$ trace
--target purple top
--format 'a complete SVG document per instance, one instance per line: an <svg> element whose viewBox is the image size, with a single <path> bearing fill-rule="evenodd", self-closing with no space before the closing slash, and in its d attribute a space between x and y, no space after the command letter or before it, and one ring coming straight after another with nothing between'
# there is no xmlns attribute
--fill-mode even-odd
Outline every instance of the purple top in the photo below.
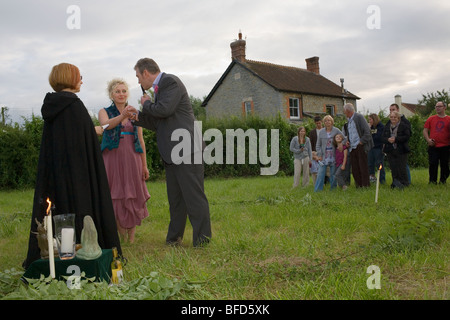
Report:
<svg viewBox="0 0 450 320"><path fill-rule="evenodd" d="M348 149L347 148L344 144L342 152L337 148L335 150L335 159L336 167L341 166L343 162L344 158L344 150Z"/></svg>

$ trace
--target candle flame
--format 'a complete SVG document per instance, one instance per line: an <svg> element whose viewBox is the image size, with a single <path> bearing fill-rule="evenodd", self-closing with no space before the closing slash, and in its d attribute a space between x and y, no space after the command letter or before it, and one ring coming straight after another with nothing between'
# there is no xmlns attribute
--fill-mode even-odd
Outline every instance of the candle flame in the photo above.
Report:
<svg viewBox="0 0 450 320"><path fill-rule="evenodd" d="M382 165L380 163L379 170L383 169L382 168Z"/></svg>
<svg viewBox="0 0 450 320"><path fill-rule="evenodd" d="M48 215L51 208L51 204L52 204L50 200L49 199L48 197L47 199L47 203L49 204L47 209L46 212L47 216Z"/></svg>

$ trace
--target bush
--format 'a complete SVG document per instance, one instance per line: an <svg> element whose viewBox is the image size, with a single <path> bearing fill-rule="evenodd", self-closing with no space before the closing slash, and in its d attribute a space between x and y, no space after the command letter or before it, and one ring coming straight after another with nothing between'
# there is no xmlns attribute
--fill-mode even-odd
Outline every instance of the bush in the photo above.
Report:
<svg viewBox="0 0 450 320"><path fill-rule="evenodd" d="M217 164L217 163L205 165L205 176L211 177L216 176L226 177L241 176L253 176L261 174L260 168L269 166L260 164L260 154L258 150L257 158L257 164L249 164L249 139L246 139L245 150L245 164L237 164L238 145L234 140L234 164L228 164L226 160L226 130L232 130L241 129L246 133L249 129L253 129L257 132L258 148L259 151L259 129L267 129L267 154L270 158L271 142L271 129L277 129L279 134L279 173L293 174L293 155L289 149L291 138L297 134L297 127L287 122L279 116L273 119L263 119L254 117L242 118L212 119L202 123L202 134L209 129L217 129L222 133L223 145L223 164ZM207 145L214 141L208 141Z"/></svg>
<svg viewBox="0 0 450 320"><path fill-rule="evenodd" d="M30 120L25 119L25 124L21 128L17 123L13 126L5 126L0 129L0 188L9 188L13 189L34 186L36 174L43 124L42 119L33 115Z"/></svg>
<svg viewBox="0 0 450 320"><path fill-rule="evenodd" d="M427 144L423 137L423 127L426 119L417 115L415 115L407 119L411 122L412 134L409 142L409 146L411 150L410 154L408 156L408 160L409 166L417 168L418 167L428 167L428 161Z"/></svg>

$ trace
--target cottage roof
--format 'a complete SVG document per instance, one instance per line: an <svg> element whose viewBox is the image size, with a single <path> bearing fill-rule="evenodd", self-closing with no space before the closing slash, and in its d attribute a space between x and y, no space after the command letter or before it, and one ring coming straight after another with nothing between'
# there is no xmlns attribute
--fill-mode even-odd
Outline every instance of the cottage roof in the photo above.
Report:
<svg viewBox="0 0 450 320"><path fill-rule="evenodd" d="M413 113L419 113L427 107L425 106L416 104L406 103L402 103L402 106L406 108L408 110Z"/></svg>
<svg viewBox="0 0 450 320"><path fill-rule="evenodd" d="M206 98L202 105L205 107L209 100L231 70L234 65L238 64L275 89L281 91L324 96L338 97L343 98L342 88L338 85L319 74L301 68L278 65L270 63L250 60L246 59L243 63L234 59L212 90ZM348 99L361 99L348 91L343 96Z"/></svg>

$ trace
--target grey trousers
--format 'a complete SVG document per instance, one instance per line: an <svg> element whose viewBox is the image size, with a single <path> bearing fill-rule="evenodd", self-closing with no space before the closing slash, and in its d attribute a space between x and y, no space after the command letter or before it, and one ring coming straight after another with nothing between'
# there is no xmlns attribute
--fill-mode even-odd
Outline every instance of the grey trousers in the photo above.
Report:
<svg viewBox="0 0 450 320"><path fill-rule="evenodd" d="M204 192L204 164L166 164L165 167L168 199L170 207L170 222L166 239L166 244L179 243L183 237L187 218L188 216L193 229L193 246L199 246L208 242L211 237L211 229L209 205L207 198Z"/></svg>
<svg viewBox="0 0 450 320"><path fill-rule="evenodd" d="M337 184L340 187L346 186L347 185L346 181L350 171L349 168L350 167L349 164L346 164L345 170L341 170L342 164L338 166L336 166L335 177Z"/></svg>

